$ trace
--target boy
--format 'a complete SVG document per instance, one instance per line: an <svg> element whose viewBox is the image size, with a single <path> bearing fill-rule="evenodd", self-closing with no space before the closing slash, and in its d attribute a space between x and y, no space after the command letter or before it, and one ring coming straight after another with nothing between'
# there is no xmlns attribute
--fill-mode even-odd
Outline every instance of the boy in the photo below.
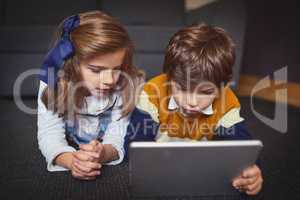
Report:
<svg viewBox="0 0 300 200"><path fill-rule="evenodd" d="M182 28L171 39L166 49L164 64L163 69L164 73L152 79L145 84L137 106L141 110L150 114L153 120L159 124L159 128L155 137L156 142L181 141L222 140L252 139L250 135L246 129L244 123L244 119L239 116L240 106L238 99L227 85L232 77L232 69L235 59L235 52L234 45L231 38L223 29L203 24ZM247 169L238 177L232 183L235 188L250 195L255 195L261 190L263 181L260 169L255 164Z"/></svg>

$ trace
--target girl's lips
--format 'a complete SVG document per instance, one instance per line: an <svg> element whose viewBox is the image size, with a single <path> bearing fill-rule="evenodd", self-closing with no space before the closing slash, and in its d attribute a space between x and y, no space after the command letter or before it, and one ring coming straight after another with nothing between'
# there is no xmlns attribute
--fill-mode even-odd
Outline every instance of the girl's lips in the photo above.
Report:
<svg viewBox="0 0 300 200"><path fill-rule="evenodd" d="M99 88L94 89L97 91L103 92L101 91L108 91L112 89L110 88L101 88L103 89Z"/></svg>
<svg viewBox="0 0 300 200"><path fill-rule="evenodd" d="M109 91L111 90L96 90L95 94L96 93L98 95L105 95L111 92Z"/></svg>
<svg viewBox="0 0 300 200"><path fill-rule="evenodd" d="M98 96L99 95L103 95L107 94L111 91L110 87L109 89L104 89L96 88L91 91L94 95Z"/></svg>

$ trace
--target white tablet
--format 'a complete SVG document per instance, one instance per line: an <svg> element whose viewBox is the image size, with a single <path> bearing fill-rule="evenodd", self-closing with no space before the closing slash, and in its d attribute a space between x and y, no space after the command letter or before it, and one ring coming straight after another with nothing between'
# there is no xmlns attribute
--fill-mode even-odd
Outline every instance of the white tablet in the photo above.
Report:
<svg viewBox="0 0 300 200"><path fill-rule="evenodd" d="M210 141L188 142L170 142L166 143L148 142L134 142L130 144L129 153L130 187L132 196L199 196L222 195L234 194L238 192L232 186L232 180L242 172L246 168L254 164L263 146L261 141L257 140L244 140L242 141Z"/></svg>

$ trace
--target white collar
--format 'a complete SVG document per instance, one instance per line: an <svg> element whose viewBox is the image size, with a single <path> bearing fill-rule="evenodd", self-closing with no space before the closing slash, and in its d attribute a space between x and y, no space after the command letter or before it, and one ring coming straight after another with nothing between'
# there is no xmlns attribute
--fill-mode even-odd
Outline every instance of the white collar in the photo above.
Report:
<svg viewBox="0 0 300 200"><path fill-rule="evenodd" d="M171 96L169 101L168 108L170 110L175 110L179 108L179 107L175 100L173 96ZM198 111L206 115L212 115L214 113L213 108L211 103L208 107L200 111Z"/></svg>
<svg viewBox="0 0 300 200"><path fill-rule="evenodd" d="M91 96L93 95L85 97L86 102L86 106L82 107L79 113L86 114L98 115L98 114L102 113L109 104L113 103L115 108L116 108L122 105L122 100L118 94L114 93L113 93L111 97L107 97L107 96L99 98L100 97Z"/></svg>

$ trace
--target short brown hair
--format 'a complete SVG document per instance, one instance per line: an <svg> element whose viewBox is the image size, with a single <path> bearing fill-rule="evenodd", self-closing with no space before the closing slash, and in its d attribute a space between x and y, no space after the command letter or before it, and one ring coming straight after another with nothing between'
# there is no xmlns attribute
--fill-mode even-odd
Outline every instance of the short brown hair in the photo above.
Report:
<svg viewBox="0 0 300 200"><path fill-rule="evenodd" d="M227 32L223 29L218 27L214 27L204 24L197 24L182 29L173 35L166 49L163 70L168 76L170 80L172 80L179 84L182 90L192 90L202 81L206 81L214 83L218 87L220 87L222 83L226 84L232 79L232 69L235 59L235 49L233 41ZM189 84L191 88L186 85Z"/></svg>

